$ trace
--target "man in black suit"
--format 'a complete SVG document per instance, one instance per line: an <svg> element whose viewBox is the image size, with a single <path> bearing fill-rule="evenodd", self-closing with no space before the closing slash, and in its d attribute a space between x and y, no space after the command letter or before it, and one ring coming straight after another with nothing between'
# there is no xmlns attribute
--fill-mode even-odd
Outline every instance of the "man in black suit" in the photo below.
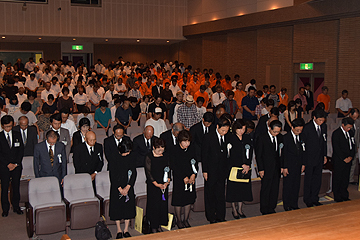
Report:
<svg viewBox="0 0 360 240"><path fill-rule="evenodd" d="M92 131L88 131L85 136L85 142L78 145L74 148L73 155L73 162L75 169L75 173L87 173L91 175L94 191L96 193L95 185L95 181L96 174L102 170L104 164L103 157L103 149L102 145L96 142L96 134Z"/></svg>
<svg viewBox="0 0 360 240"><path fill-rule="evenodd" d="M305 86L305 92L304 94L306 98L307 102L306 109L305 109L307 113L314 108L314 104L313 93L310 89L311 88L311 84L310 83L306 83Z"/></svg>
<svg viewBox="0 0 360 240"><path fill-rule="evenodd" d="M145 165L145 159L147 154L152 151L152 142L154 138L154 129L153 127L149 125L150 126L146 126L142 134L138 136L133 139L133 151L136 155L136 167L144 167Z"/></svg>
<svg viewBox="0 0 360 240"><path fill-rule="evenodd" d="M322 170L323 166L327 161L327 127L325 123L326 117L326 113L322 110L317 110L313 112L313 119L305 125L301 136L305 144L304 164L305 166L304 189L304 195L303 200L308 207L323 205L319 201L318 195L321 187Z"/></svg>
<svg viewBox="0 0 360 240"><path fill-rule="evenodd" d="M201 149L204 136L206 134L214 130L215 127L212 124L214 120L214 114L211 112L205 112L201 121L190 128L190 132L192 137L192 144L194 144L196 153L196 158L197 162L201 162Z"/></svg>
<svg viewBox="0 0 360 240"><path fill-rule="evenodd" d="M163 90L163 85L162 87L163 79L156 79L156 85L152 87L152 95L154 98L155 99L159 96L160 96Z"/></svg>
<svg viewBox="0 0 360 240"><path fill-rule="evenodd" d="M24 156L33 156L34 154L34 148L35 146L38 142L37 133L37 129L34 125L30 126L28 124L28 118L25 116L21 116L18 120L19 125L18 125L13 128L14 131L20 132L23 141L24 147Z"/></svg>
<svg viewBox="0 0 360 240"><path fill-rule="evenodd" d="M12 130L13 129L14 121L13 117L9 115L6 115L1 118L1 125L3 130L0 134L0 168L1 190L2 217L7 217L10 208L10 204L8 198L8 192L10 180L11 178L11 183L13 195L12 200L13 211L19 215L24 213L19 207L20 193L19 188L22 169L22 160L24 152L24 148L22 139L20 133Z"/></svg>
<svg viewBox="0 0 360 240"><path fill-rule="evenodd" d="M281 154L283 150L283 142L282 135L280 134L282 127L282 123L278 120L273 120L270 124L267 132L259 136L256 146L255 145L256 160L259 172L261 179L260 202L260 210L263 215L275 213L275 209L277 205L277 202L279 190L279 184L282 170L281 167Z"/></svg>
<svg viewBox="0 0 360 240"><path fill-rule="evenodd" d="M229 130L230 126L229 120L221 116L218 122L216 128L204 136L203 142L201 151L202 165L203 174L205 181L204 197L205 199L205 212L207 220L211 223L221 222L225 221L226 208L225 199L225 183L228 173L227 157L229 140L227 134Z"/></svg>
<svg viewBox="0 0 360 240"><path fill-rule="evenodd" d="M60 184L62 185L64 177L67 173L67 158L64 144L58 140L59 136L54 130L49 130L46 134L46 140L43 141L35 145L34 152L34 172L36 178L41 177L45 177L54 176L58 178Z"/></svg>
<svg viewBox="0 0 360 240"><path fill-rule="evenodd" d="M333 167L333 186L334 200L337 202L347 201L351 199L349 199L349 193L347 189L349 184L349 176L352 163L355 156L356 150L356 144L353 131L349 131L353 128L354 122L353 118L348 117L342 119L342 123L340 127L333 132L332 137L332 141L333 153L332 157Z"/></svg>
<svg viewBox="0 0 360 240"><path fill-rule="evenodd" d="M254 137L255 135L255 145L256 143L256 142L259 137L267 132L268 132L269 124L270 122L274 120L278 120L279 113L279 109L277 107L273 107L268 114L265 115L261 117L260 118L256 127L255 130ZM271 100L270 98L269 102Z"/></svg>
<svg viewBox="0 0 360 240"><path fill-rule="evenodd" d="M172 129L170 129L164 132L160 135L160 138L164 140L166 144L165 151L170 152L171 154L171 150L175 147L177 143L177 139L176 139L180 131L184 130L184 126L183 124L178 122L179 123L175 123L172 127Z"/></svg>
<svg viewBox="0 0 360 240"><path fill-rule="evenodd" d="M284 210L286 211L299 209L298 205L299 191L300 190L301 174L305 169L305 166L303 160L303 156L305 149L305 144L302 140L300 136L306 122L301 118L297 118L291 122L292 127L290 132L284 135L283 140L284 147L282 152L283 166L283 202Z"/></svg>
<svg viewBox="0 0 360 240"><path fill-rule="evenodd" d="M121 142L123 138L126 138L131 139L127 136L124 136L124 132L125 130L123 126L119 124L118 124L113 127L113 135L110 136L104 139L104 151L106 159L108 163L107 171L108 170L110 169L110 164L113 162L117 161L121 156L119 153L118 148L119 143Z"/></svg>

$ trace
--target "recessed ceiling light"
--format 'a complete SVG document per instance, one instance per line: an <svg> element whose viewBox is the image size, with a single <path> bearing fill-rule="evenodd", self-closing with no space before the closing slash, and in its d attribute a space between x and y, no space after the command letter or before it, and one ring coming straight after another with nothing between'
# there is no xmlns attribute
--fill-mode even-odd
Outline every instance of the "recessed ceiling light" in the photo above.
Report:
<svg viewBox="0 0 360 240"><path fill-rule="evenodd" d="M165 41L168 43L169 43L169 40Z"/></svg>
<svg viewBox="0 0 360 240"><path fill-rule="evenodd" d="M106 42L108 42L108 39L105 39Z"/></svg>
<svg viewBox="0 0 360 240"><path fill-rule="evenodd" d="M77 40L75 39L77 38L73 38L73 41Z"/></svg>
<svg viewBox="0 0 360 240"><path fill-rule="evenodd" d="M38 39L41 40L43 38L39 37Z"/></svg>
<svg viewBox="0 0 360 240"><path fill-rule="evenodd" d="M5 39L5 36L2 36L2 39Z"/></svg>
<svg viewBox="0 0 360 240"><path fill-rule="evenodd" d="M137 42L140 42L139 38L138 40L137 38Z"/></svg>

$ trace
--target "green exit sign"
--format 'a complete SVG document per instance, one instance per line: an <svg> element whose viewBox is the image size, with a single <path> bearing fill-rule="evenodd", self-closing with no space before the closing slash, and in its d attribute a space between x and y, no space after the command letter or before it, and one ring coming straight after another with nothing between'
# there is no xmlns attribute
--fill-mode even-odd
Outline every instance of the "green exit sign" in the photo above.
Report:
<svg viewBox="0 0 360 240"><path fill-rule="evenodd" d="M300 70L313 70L313 63L300 63Z"/></svg>
<svg viewBox="0 0 360 240"><path fill-rule="evenodd" d="M83 45L72 45L72 50L83 50Z"/></svg>

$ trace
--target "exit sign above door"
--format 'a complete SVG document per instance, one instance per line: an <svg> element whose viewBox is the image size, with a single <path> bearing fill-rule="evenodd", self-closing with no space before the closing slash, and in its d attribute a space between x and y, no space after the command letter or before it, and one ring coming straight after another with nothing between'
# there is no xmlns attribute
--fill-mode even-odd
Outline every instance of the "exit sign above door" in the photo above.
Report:
<svg viewBox="0 0 360 240"><path fill-rule="evenodd" d="M313 63L300 63L300 70L313 70Z"/></svg>

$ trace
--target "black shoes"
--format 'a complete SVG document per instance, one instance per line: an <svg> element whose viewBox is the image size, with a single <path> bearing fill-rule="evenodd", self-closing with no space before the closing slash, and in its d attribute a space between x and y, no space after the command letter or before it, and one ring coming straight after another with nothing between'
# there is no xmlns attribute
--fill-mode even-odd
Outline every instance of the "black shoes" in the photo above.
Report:
<svg viewBox="0 0 360 240"><path fill-rule="evenodd" d="M246 215L242 213L241 214L237 208L237 211L238 215L242 218L246 218Z"/></svg>
<svg viewBox="0 0 360 240"><path fill-rule="evenodd" d="M210 223L211 224L217 223L217 221L215 220L211 220Z"/></svg>
<svg viewBox="0 0 360 240"><path fill-rule="evenodd" d="M124 238L128 238L131 237L130 233L128 232L124 232L123 235Z"/></svg>
<svg viewBox="0 0 360 240"><path fill-rule="evenodd" d="M122 232L118 232L116 238L116 239L120 239L124 237L123 236Z"/></svg>
<svg viewBox="0 0 360 240"><path fill-rule="evenodd" d="M318 206L324 205L322 203L318 202L314 202L313 205Z"/></svg>
<svg viewBox="0 0 360 240"><path fill-rule="evenodd" d="M312 203L305 203L307 207L313 207L315 205Z"/></svg>
<svg viewBox="0 0 360 240"><path fill-rule="evenodd" d="M186 227L184 226L182 220L181 222L180 220L176 222L176 224L178 228L178 229L182 229Z"/></svg>
<svg viewBox="0 0 360 240"><path fill-rule="evenodd" d="M287 211L291 211L293 209L290 207L284 207L284 210Z"/></svg>
<svg viewBox="0 0 360 240"><path fill-rule="evenodd" d="M185 227L186 228L190 228L191 226L188 221L189 220L185 220L183 223L183 224Z"/></svg>
<svg viewBox="0 0 360 240"><path fill-rule="evenodd" d="M232 210L232 214L235 219L240 219L240 214L239 216L238 212L236 216L235 214Z"/></svg>
<svg viewBox="0 0 360 240"><path fill-rule="evenodd" d="M2 217L7 217L8 216L8 212L4 212L6 211L2 212Z"/></svg>
<svg viewBox="0 0 360 240"><path fill-rule="evenodd" d="M13 212L19 215L22 215L23 213L23 212L19 207L18 209L14 209L14 211Z"/></svg>

